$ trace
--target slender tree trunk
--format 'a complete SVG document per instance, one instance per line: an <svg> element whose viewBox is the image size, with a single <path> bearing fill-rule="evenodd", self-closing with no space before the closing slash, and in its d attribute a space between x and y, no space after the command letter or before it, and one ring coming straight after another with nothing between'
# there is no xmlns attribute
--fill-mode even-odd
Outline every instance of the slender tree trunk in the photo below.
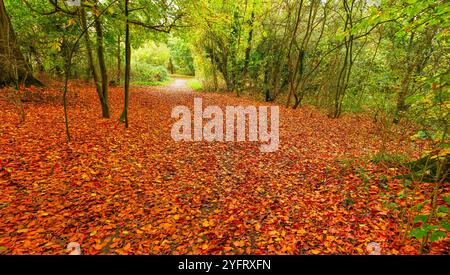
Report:
<svg viewBox="0 0 450 275"><path fill-rule="evenodd" d="M239 12L235 11L233 15L233 20L231 29L232 29L231 33L230 46L231 51L230 60L231 67L228 75L230 76L230 83L232 87L232 91L236 90L236 94L239 98L240 94L241 84L241 80L239 75L241 72L238 67L238 51L240 46L241 38L241 29L242 29L239 17L240 17Z"/></svg>
<svg viewBox="0 0 450 275"><path fill-rule="evenodd" d="M126 47L125 52L125 58L126 62L125 67L125 81L124 94L125 92L124 99L124 107L123 112L121 116L121 121L126 123L125 124L125 128L129 127L128 115L129 95L130 76L131 68L131 54L130 35L130 31L128 18L129 14L128 6L129 4L129 0L125 0L125 5L126 27L126 36L125 43Z"/></svg>
<svg viewBox="0 0 450 275"><path fill-rule="evenodd" d="M170 57L169 62L169 70L170 74L172 74L173 76L174 72L174 66L173 62L172 57Z"/></svg>
<svg viewBox="0 0 450 275"><path fill-rule="evenodd" d="M211 61L212 66L213 80L214 88L214 92L217 92L218 90L218 80L216 64L215 59L215 51L212 45L212 59L211 57L212 63Z"/></svg>
<svg viewBox="0 0 450 275"><path fill-rule="evenodd" d="M294 29L291 38L288 53L288 65L289 69L288 76L289 86L289 90L288 97L286 103L286 107L287 109L290 105L291 99L293 95L295 92L295 85L294 83L296 74L295 67L295 66L292 59L294 44L297 38L297 34L299 27L301 18L301 14L303 6L303 0L301 0L299 4L299 6L297 16L295 22Z"/></svg>
<svg viewBox="0 0 450 275"><path fill-rule="evenodd" d="M102 85L99 74L96 68L93 56L91 43L89 33L89 31L86 31L84 38L85 38L85 44L87 55L89 68L92 75L94 79L95 84L98 97L101 105L103 117L106 118L108 117L109 111L108 105L103 95ZM87 29L87 26L86 13L84 9L81 9L81 24L83 29Z"/></svg>
<svg viewBox="0 0 450 275"><path fill-rule="evenodd" d="M273 61L270 67L272 68L271 71L271 81L273 84L273 95L271 98L272 101L276 99L276 98L279 94L281 89L281 72L283 64L283 59L284 53L280 46L281 45L276 45L274 49L274 53L279 52L277 56L276 60ZM284 42L285 38L283 38Z"/></svg>
<svg viewBox="0 0 450 275"><path fill-rule="evenodd" d="M120 85L121 77L121 43L121 37L119 34L118 37L117 42L118 40L117 47L117 85Z"/></svg>
<svg viewBox="0 0 450 275"><path fill-rule="evenodd" d="M272 99L270 93L270 86L269 81L270 69L267 67L264 71L264 82L263 87L265 95L265 101L268 102L272 101Z"/></svg>
<svg viewBox="0 0 450 275"><path fill-rule="evenodd" d="M104 54L103 37L103 32L100 20L101 19L96 17L94 23L96 31L97 39L97 54L99 63L101 80L102 86L103 97L102 112L104 118L110 118L109 105L108 81L107 70L105 62Z"/></svg>
<svg viewBox="0 0 450 275"><path fill-rule="evenodd" d="M226 53L223 53L223 62L221 65L221 72L223 76L226 83L227 89L228 91L232 92L234 89L234 85L230 75L231 74L228 69L228 57Z"/></svg>
<svg viewBox="0 0 450 275"><path fill-rule="evenodd" d="M349 83L353 65L354 61L353 50L354 37L351 33L348 37L345 37L345 44L344 42L345 49L345 55L343 65L338 76L336 89L334 103L332 118L338 118L341 116L344 97ZM347 0L343 0L344 8L346 12L345 25L344 31L351 30L353 27L353 16L354 0L349 4Z"/></svg>
<svg viewBox="0 0 450 275"><path fill-rule="evenodd" d="M34 78L31 71L31 68L25 59L17 43L16 37L9 17L7 14L3 0L0 0L0 86L13 85L17 87L21 84L41 86L43 85L40 81Z"/></svg>
<svg viewBox="0 0 450 275"><path fill-rule="evenodd" d="M397 106L394 119L394 123L399 123L401 117L403 112L407 110L407 107L405 103L407 96L408 98L410 87L410 80L415 68L415 63L412 59L413 53L412 54L413 48L413 43L415 35L412 31L408 42L407 55L406 64L407 66L403 78L397 100Z"/></svg>
<svg viewBox="0 0 450 275"><path fill-rule="evenodd" d="M70 142L71 140L71 136L69 128L69 124L68 113L67 104L68 84L69 76L70 74L71 60L68 60L66 65L65 74L64 86L63 95L63 104L64 112L65 128L67 140ZM71 59L71 57L68 58Z"/></svg>
<svg viewBox="0 0 450 275"><path fill-rule="evenodd" d="M250 22L249 20L249 26L250 28L248 36L247 47L245 51L245 57L243 73L242 77L245 79L247 75L250 62L250 58L251 54L253 37L254 27L254 23L255 15L254 10L252 10Z"/></svg>
<svg viewBox="0 0 450 275"><path fill-rule="evenodd" d="M303 89L300 89L300 93L297 92L299 92L299 88L297 88L302 86L302 84L304 71L304 67L305 51L303 50L301 50L298 57L299 65L297 69L298 71L299 69L299 78L294 88L295 92L294 90L295 103L293 107L295 109L297 109L299 105L300 105L303 98Z"/></svg>

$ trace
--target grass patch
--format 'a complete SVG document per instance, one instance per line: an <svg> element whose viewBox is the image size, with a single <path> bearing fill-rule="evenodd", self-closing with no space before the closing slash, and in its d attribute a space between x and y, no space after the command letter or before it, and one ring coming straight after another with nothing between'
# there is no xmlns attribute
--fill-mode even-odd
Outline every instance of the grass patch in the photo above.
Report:
<svg viewBox="0 0 450 275"><path fill-rule="evenodd" d="M169 80L159 82L143 81L134 81L130 84L138 85L149 86L162 86L170 84L173 80L171 79L167 79Z"/></svg>
<svg viewBox="0 0 450 275"><path fill-rule="evenodd" d="M199 80L195 79L189 79L191 80L187 81L187 85L191 88L196 91L200 91L203 90L203 86L201 82Z"/></svg>
<svg viewBox="0 0 450 275"><path fill-rule="evenodd" d="M372 162L376 164L382 163L393 164L402 164L409 160L408 156L400 154L392 154L384 152L379 152L379 153L372 155L371 158Z"/></svg>

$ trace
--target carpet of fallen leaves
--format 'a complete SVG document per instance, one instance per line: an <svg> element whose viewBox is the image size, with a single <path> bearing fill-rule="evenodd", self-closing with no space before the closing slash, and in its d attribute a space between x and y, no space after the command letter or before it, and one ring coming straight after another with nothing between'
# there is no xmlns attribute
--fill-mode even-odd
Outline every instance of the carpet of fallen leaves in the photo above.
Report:
<svg viewBox="0 0 450 275"><path fill-rule="evenodd" d="M378 152L382 146L378 126L369 118L349 115L335 121L310 108L292 110L281 107L280 148L276 153L260 153L259 143L240 143L174 142L170 136L172 107L179 105L193 106L193 97L203 97L203 105L268 105L262 102L226 95L193 92L181 85L165 87L132 87L130 108L130 127L127 131L118 121L123 101L123 89L111 88L112 119L103 119L94 89L88 86L72 84L69 101L70 125L73 141L68 143L65 136L62 104L58 90L45 90L41 100L24 103L25 121L20 122L16 105L7 100L0 100L0 254L67 254L66 247L69 242L80 242L83 254L366 254L367 243L378 242L382 248L382 254L417 254L420 243L416 239L403 238L406 220L404 211L389 207L388 201L407 208L427 198L432 188L429 184L413 182L415 193L402 199L392 199L404 189L403 180L395 178L403 169L370 162L370 155ZM400 152L417 158L425 147L411 141L407 134L393 135L384 146L391 152ZM447 253L450 244L447 238L432 245L430 254ZM448 196L448 183L443 190Z"/></svg>

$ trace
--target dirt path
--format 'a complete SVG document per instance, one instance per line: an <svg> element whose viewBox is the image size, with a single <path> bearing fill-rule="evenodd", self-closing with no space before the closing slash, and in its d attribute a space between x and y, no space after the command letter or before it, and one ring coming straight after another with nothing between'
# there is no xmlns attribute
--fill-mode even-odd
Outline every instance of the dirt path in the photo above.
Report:
<svg viewBox="0 0 450 275"><path fill-rule="evenodd" d="M189 80L190 79L182 78L175 78L173 82L167 86L170 89L183 90L181 89L189 90L191 90L190 89L187 84L187 83Z"/></svg>
<svg viewBox="0 0 450 275"><path fill-rule="evenodd" d="M260 153L259 143L191 142L174 142L170 134L174 120L170 117L173 106L185 105L192 109L194 97L202 96L204 106L217 105L223 108L229 105L263 105L267 104L225 95L192 93L186 86L186 79L176 79L171 85L164 87L133 88L130 97L130 128L126 131L119 122L123 98L122 89L111 89L111 120L101 119L94 88L89 87L79 88L83 92L72 93L69 103L70 125L74 141L69 144L65 141L61 103L26 105L27 121L18 127L13 105L0 100L0 185L2 197L0 203L0 244L5 254L65 254L65 245L71 241L80 242L85 254L318 254L365 254L367 244L374 241L380 244L384 254L416 254L418 243L407 239L404 244L399 240L402 230L398 211L387 206L381 194L397 194L404 189L402 182L394 178L400 171L360 160L378 151L381 146L373 131L374 127L369 120L353 117L334 120L309 109L293 110L281 108L280 148L276 153ZM409 144L393 141L386 146L393 152L411 153ZM400 205L411 203L404 198L394 202ZM426 188L423 183L418 190Z"/></svg>

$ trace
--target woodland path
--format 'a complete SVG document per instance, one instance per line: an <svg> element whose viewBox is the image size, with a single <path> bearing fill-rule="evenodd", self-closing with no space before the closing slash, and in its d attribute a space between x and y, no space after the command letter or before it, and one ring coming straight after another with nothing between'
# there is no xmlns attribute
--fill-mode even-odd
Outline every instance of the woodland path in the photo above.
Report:
<svg viewBox="0 0 450 275"><path fill-rule="evenodd" d="M244 253L255 254L365 254L368 242L379 242L385 254L417 254L417 244L408 239L404 244L400 242L401 225L398 212L386 206L382 193L396 194L402 190L401 180L393 178L402 171L372 163L366 159L381 148L381 141L376 135L376 127L370 119L352 116L334 120L312 109L291 110L280 107L280 149L272 154L261 153L257 142L224 143L190 142L174 142L169 134L172 126L171 109L179 105L185 105L192 109L194 97L202 97L204 106L217 105L223 108L228 105L264 105L268 104L230 95L194 92L186 87L186 80L178 79L166 87L133 87L130 96L130 127L127 131L119 121L124 92L118 88L111 88L111 120L103 120L93 87L70 86L69 115L73 140L70 144L65 140L62 108L57 91L48 92L48 102L37 104L26 103L26 121L20 125L13 105L0 100L0 170L1 199L0 204L0 254L66 254L65 247L71 241L80 242L84 254L240 254ZM390 151L416 155L420 153L408 140L392 140L386 144ZM410 203L405 200L396 203Z"/></svg>
<svg viewBox="0 0 450 275"><path fill-rule="evenodd" d="M185 78L174 78L174 79L167 87L170 89L181 89L190 90L190 89L187 84L187 83L189 79Z"/></svg>

